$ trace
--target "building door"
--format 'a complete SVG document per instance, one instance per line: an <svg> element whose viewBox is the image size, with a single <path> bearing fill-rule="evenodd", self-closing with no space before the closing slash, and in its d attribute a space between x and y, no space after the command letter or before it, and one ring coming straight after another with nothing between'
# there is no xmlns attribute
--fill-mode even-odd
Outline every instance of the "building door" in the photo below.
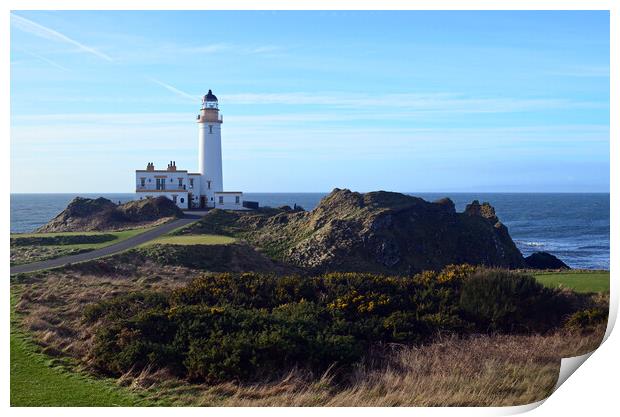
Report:
<svg viewBox="0 0 620 417"><path fill-rule="evenodd" d="M188 204L187 208L190 209L192 208L192 204L193 196L191 193L188 193L187 199L188 198L187 204Z"/></svg>
<svg viewBox="0 0 620 417"><path fill-rule="evenodd" d="M201 196L200 199L200 208L203 209L205 208L206 204L206 198L205 196Z"/></svg>

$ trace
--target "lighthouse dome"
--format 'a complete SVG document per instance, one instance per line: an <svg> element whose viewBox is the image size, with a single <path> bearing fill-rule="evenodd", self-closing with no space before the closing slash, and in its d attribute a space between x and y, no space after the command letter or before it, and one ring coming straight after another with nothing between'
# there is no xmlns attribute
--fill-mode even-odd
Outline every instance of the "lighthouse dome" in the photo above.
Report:
<svg viewBox="0 0 620 417"><path fill-rule="evenodd" d="M203 101L206 102L216 102L218 101L217 97L213 94L211 89L209 89L207 94L203 97Z"/></svg>

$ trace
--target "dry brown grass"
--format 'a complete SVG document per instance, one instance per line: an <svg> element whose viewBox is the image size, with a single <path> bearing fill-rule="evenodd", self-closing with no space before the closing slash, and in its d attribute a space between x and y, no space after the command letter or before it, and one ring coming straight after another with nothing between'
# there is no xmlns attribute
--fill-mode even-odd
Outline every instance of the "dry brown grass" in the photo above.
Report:
<svg viewBox="0 0 620 417"><path fill-rule="evenodd" d="M146 376L144 372L134 377L130 374L123 376L124 383L138 389L146 389L152 397L164 399L180 405L223 406L507 406L531 403L545 398L551 394L557 380L561 357L580 355L595 349L600 343L604 331L603 326L595 332L587 334L556 333L552 335L512 336L508 335L478 336L463 339L448 335L429 345L418 347L396 346L380 365L370 363L362 364L345 383L335 383L333 370L321 376L314 376L298 369L293 370L279 380L249 384L228 383L213 385L190 384L159 375Z"/></svg>
<svg viewBox="0 0 620 417"><path fill-rule="evenodd" d="M123 269L118 273L98 273L89 271L81 272L80 268L50 271L40 275L27 284L21 285L20 298L16 305L16 311L21 314L23 327L31 332L38 343L45 349L79 359L83 359L87 353L95 328L82 324L82 312L87 305L101 300L132 291L154 289L171 289L186 284L195 276L196 272L182 267L163 267L147 261L139 266Z"/></svg>
<svg viewBox="0 0 620 417"><path fill-rule="evenodd" d="M294 369L278 380L247 384L232 382L217 385L193 384L176 379L165 371L144 370L124 375L118 379L118 384L179 405L238 406L501 406L525 404L550 396L559 372L560 358L579 355L595 349L603 338L604 326L590 334L559 332L548 335L482 335L465 338L442 336L431 344L419 347L389 346L376 351L344 380L335 368L322 375L312 375L301 369ZM42 275L26 284L19 284L21 296L16 308L22 314L24 327L29 330L50 355L66 355L85 362L93 334L96 329L84 325L81 320L83 308L89 303L134 290L173 288L185 284L195 275L195 271L177 267L164 267L147 262L116 274L84 272L77 270L55 271Z"/></svg>
<svg viewBox="0 0 620 417"><path fill-rule="evenodd" d="M61 246L49 246L34 245L30 246L20 246L16 247L12 246L10 249L10 266L40 261L47 259L51 259L63 256L72 255L93 250L88 248L80 248Z"/></svg>

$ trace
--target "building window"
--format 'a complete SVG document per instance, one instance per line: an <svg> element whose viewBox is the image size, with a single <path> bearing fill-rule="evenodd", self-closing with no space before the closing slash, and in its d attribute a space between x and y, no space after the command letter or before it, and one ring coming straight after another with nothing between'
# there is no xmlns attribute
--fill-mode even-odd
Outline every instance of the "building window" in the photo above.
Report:
<svg viewBox="0 0 620 417"><path fill-rule="evenodd" d="M173 197L173 201L176 205L177 201L177 195L175 195L171 196Z"/></svg>
<svg viewBox="0 0 620 417"><path fill-rule="evenodd" d="M219 203L220 205L224 203L224 199L223 196L219 196L218 199L219 197Z"/></svg>
<svg viewBox="0 0 620 417"><path fill-rule="evenodd" d="M165 179L156 178L156 190L165 190Z"/></svg>
<svg viewBox="0 0 620 417"><path fill-rule="evenodd" d="M190 188L193 188L194 184L194 179L192 178L189 179Z"/></svg>
<svg viewBox="0 0 620 417"><path fill-rule="evenodd" d="M183 184L183 178L178 178L178 182L179 188L182 188Z"/></svg>
<svg viewBox="0 0 620 417"><path fill-rule="evenodd" d="M207 187L210 191L211 187L211 182L209 179L207 182Z"/></svg>
<svg viewBox="0 0 620 417"><path fill-rule="evenodd" d="M141 187L144 187L145 185L145 178L140 178L140 183Z"/></svg>
<svg viewBox="0 0 620 417"><path fill-rule="evenodd" d="M209 126L209 133L212 134L213 133L212 128L214 126L210 125Z"/></svg>
<svg viewBox="0 0 620 417"><path fill-rule="evenodd" d="M184 203L184 198L182 198L184 197L180 198L180 202L183 203Z"/></svg>
<svg viewBox="0 0 620 417"><path fill-rule="evenodd" d="M237 206L240 202L240 198L241 197L237 196L235 198L235 204L237 204Z"/></svg>

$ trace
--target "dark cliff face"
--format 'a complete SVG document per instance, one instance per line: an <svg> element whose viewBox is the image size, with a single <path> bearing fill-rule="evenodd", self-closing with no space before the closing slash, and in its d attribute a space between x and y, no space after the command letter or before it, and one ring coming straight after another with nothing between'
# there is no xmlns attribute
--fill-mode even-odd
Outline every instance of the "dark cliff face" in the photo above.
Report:
<svg viewBox="0 0 620 417"><path fill-rule="evenodd" d="M350 270L409 273L432 269L439 269L449 264L465 263L513 268L523 267L523 257L508 234L506 227L499 222L492 207L487 204L458 213L454 212L454 205L448 198L436 203L430 203L418 198L397 193L377 192L364 194L354 193L347 190L335 190L315 209L297 222L299 229L310 236L292 247L286 257L298 265L327 270ZM311 234L309 228L315 229Z"/></svg>
<svg viewBox="0 0 620 417"><path fill-rule="evenodd" d="M406 274L429 269L439 269L448 264L466 263L511 268L525 267L523 257L512 240L507 229L497 218L491 205L474 202L462 213L457 213L451 200L445 199L432 203L419 198L397 193L379 191L363 194L336 188L311 212L292 212L280 211L245 213L226 213L213 210L194 228L194 232L226 233L241 236L263 249L269 255L301 267L317 271L362 271Z"/></svg>
<svg viewBox="0 0 620 417"><path fill-rule="evenodd" d="M112 230L133 227L168 217L179 217L183 215L182 211L170 200L165 197L161 197L132 201L124 204L118 205L109 200L102 197L95 199L76 197L69 204L66 209L45 225L39 228L36 232L60 232L83 231Z"/></svg>

